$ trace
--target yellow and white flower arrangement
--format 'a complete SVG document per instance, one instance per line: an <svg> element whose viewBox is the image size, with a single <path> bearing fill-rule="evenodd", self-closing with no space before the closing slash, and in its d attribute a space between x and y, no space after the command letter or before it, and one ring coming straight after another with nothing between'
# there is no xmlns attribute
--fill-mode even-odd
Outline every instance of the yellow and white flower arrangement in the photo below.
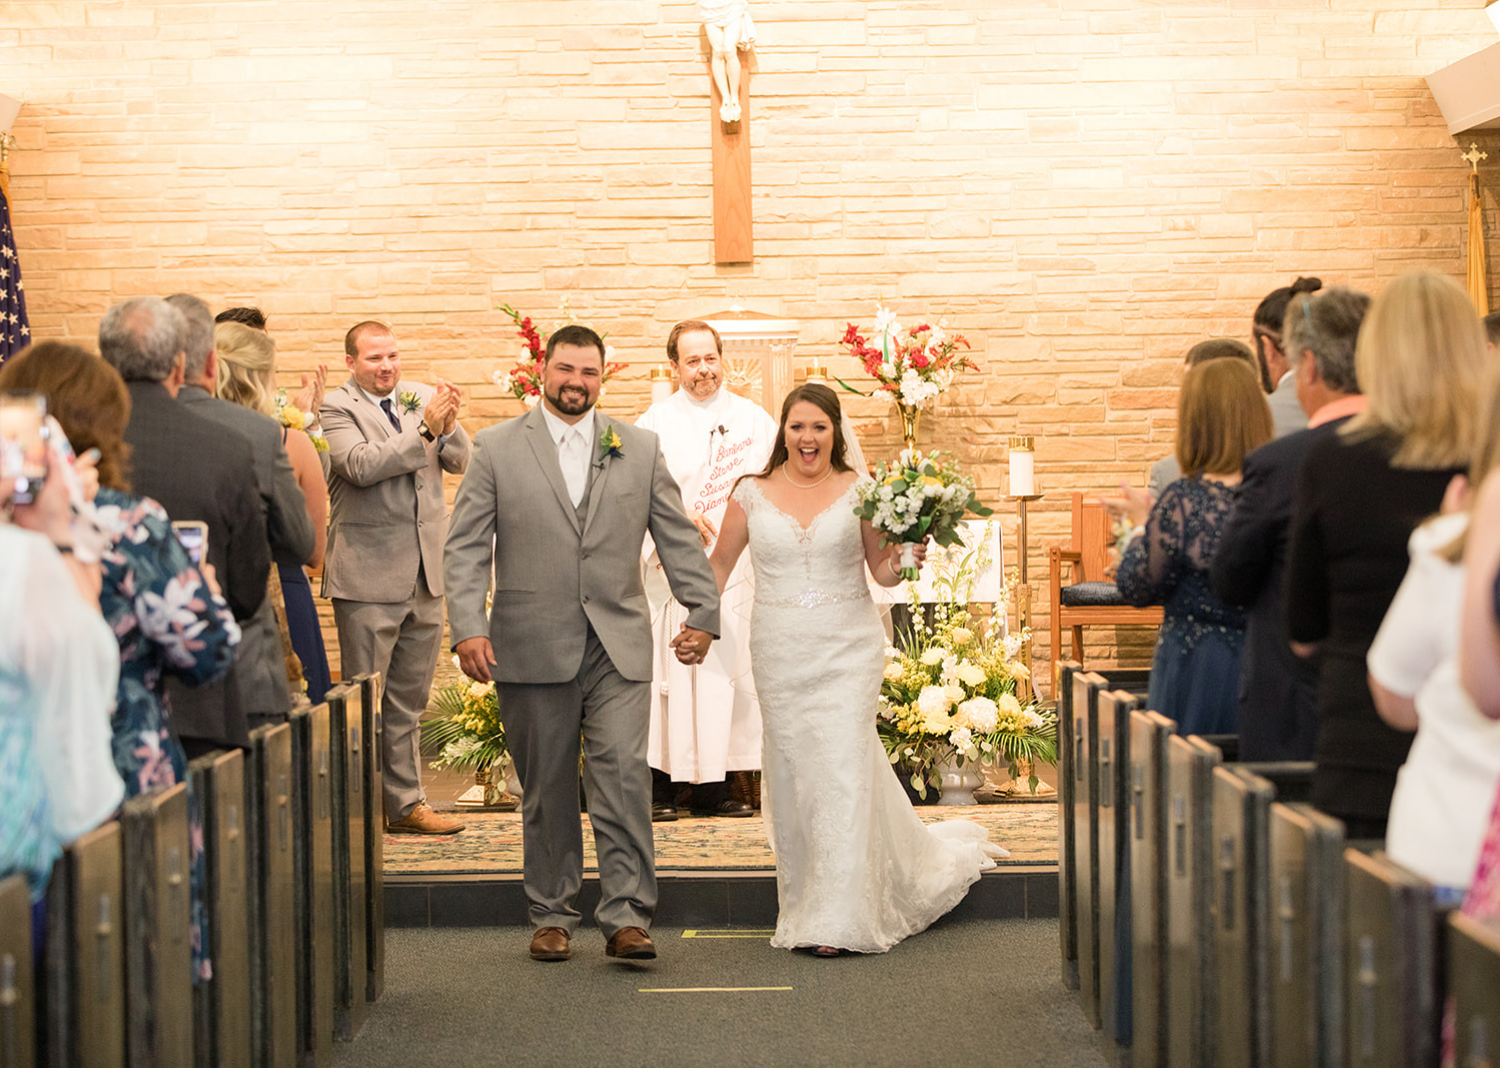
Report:
<svg viewBox="0 0 1500 1068"><path fill-rule="evenodd" d="M939 766L949 762L998 765L1003 759L1014 778L1020 765L1056 762L1056 716L1031 702L1022 704L1020 683L1029 680L1028 668L1016 658L1028 634L1007 635L1001 626L1002 612L998 604L987 622L971 617L968 601L977 574L984 568L980 549L954 559L946 575L935 574L934 586L939 596L930 623L915 622L911 630L899 636L898 645L887 648L877 727L890 761L899 767L919 796L940 784ZM919 622L923 617L923 605L914 599L912 617ZM1039 782L1033 770L1028 785L1034 791ZM928 562L942 570L942 560Z"/></svg>
<svg viewBox="0 0 1500 1068"><path fill-rule="evenodd" d="M508 758L508 749L494 685L464 680L439 689L433 694L432 707L441 714L423 724L423 741L440 747L440 754L432 767L464 770L491 767L499 770Z"/></svg>

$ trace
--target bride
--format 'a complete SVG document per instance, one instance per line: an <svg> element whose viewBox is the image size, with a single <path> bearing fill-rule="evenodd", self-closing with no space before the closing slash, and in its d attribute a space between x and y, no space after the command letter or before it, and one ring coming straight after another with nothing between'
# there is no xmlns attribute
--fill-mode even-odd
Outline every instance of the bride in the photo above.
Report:
<svg viewBox="0 0 1500 1068"><path fill-rule="evenodd" d="M841 951L883 952L952 909L1002 850L988 844L983 827L958 819L927 828L916 815L880 743L876 728L877 701L885 663L885 635L866 582L865 568L883 587L898 584L897 546L880 547L878 533L854 514L857 484L868 479L849 465L838 397L824 384L806 384L787 394L772 455L764 471L741 479L733 492L711 561L721 588L748 544L757 580L750 639L752 671L763 717L763 806L777 863L779 917L772 945L785 948L811 947L822 957ZM926 546L916 547L919 566Z"/></svg>

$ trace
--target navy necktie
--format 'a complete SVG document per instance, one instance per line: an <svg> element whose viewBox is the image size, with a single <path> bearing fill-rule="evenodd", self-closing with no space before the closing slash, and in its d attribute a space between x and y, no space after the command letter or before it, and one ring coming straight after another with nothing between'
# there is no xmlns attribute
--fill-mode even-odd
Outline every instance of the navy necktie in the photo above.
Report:
<svg viewBox="0 0 1500 1068"><path fill-rule="evenodd" d="M381 406L395 430L399 432L403 429L400 421L394 411L393 404L390 398L385 398L380 403Z"/></svg>

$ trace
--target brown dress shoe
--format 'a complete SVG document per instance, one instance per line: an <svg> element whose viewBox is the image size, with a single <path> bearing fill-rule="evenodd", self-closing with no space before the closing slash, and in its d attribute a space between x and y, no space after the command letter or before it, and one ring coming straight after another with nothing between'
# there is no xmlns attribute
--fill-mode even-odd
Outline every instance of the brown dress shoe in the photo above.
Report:
<svg viewBox="0 0 1500 1068"><path fill-rule="evenodd" d="M534 934L530 946L530 957L538 961L561 961L571 959L570 936L565 929L553 926L539 928Z"/></svg>
<svg viewBox="0 0 1500 1068"><path fill-rule="evenodd" d="M630 926L619 929L608 941L606 947L606 956L636 960L655 959L657 955L654 944L645 930L639 927Z"/></svg>
<svg viewBox="0 0 1500 1068"><path fill-rule="evenodd" d="M419 802L407 815L396 820L388 822L386 829L389 834L448 835L462 831L465 825L455 818L437 813L429 807L426 802Z"/></svg>

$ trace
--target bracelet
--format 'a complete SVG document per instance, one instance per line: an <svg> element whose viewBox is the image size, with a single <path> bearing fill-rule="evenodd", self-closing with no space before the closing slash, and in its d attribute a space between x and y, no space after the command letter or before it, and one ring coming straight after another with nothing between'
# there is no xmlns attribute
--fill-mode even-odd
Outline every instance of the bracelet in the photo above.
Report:
<svg viewBox="0 0 1500 1068"><path fill-rule="evenodd" d="M898 579L901 577L899 571L895 566L894 561L895 557L888 555L886 558L886 564L891 574Z"/></svg>
<svg viewBox="0 0 1500 1068"><path fill-rule="evenodd" d="M61 555L73 555L75 551L75 547L72 545L54 545L55 550Z"/></svg>

